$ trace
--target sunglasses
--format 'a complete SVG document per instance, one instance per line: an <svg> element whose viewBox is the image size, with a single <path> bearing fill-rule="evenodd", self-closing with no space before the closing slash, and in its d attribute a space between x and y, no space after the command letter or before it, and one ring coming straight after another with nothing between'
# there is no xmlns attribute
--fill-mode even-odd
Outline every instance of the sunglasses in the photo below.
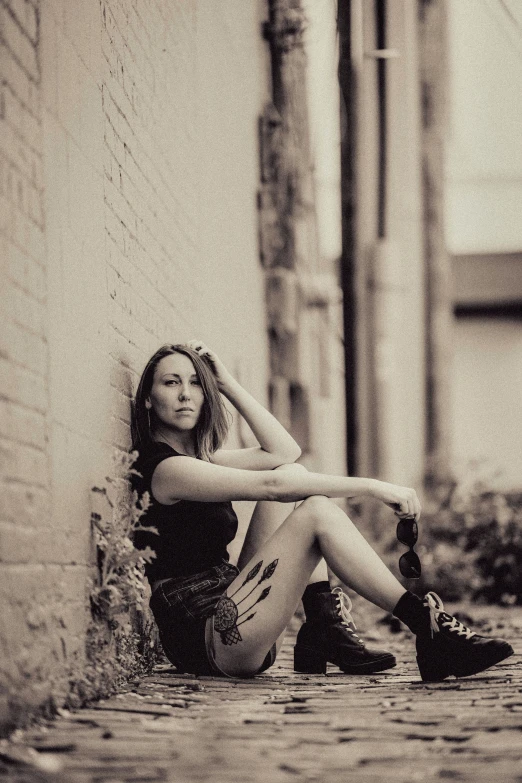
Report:
<svg viewBox="0 0 522 783"><path fill-rule="evenodd" d="M420 560L417 554L413 549L418 539L418 526L414 517L408 517L400 520L397 525L397 539L404 545L409 547L409 551L403 554L399 560L399 568L402 575L407 578L416 579L421 577L421 565Z"/></svg>

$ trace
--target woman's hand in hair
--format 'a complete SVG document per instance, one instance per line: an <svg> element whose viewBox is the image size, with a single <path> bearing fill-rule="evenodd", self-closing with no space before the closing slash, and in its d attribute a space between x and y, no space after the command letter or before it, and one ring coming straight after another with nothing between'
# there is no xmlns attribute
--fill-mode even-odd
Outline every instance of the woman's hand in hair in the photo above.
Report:
<svg viewBox="0 0 522 783"><path fill-rule="evenodd" d="M187 346L196 352L201 357L206 360L215 375L220 391L225 389L232 379L231 375L215 352L208 348L208 346L200 340L192 340L187 343Z"/></svg>
<svg viewBox="0 0 522 783"><path fill-rule="evenodd" d="M214 352L200 340L194 340L186 344L206 361L212 369L216 378L219 390L245 420L252 431L259 445L250 449L242 449L231 452L220 449L214 453L214 463L226 465L241 469L254 470L273 469L282 465L295 462L301 456L301 448L274 416L234 379Z"/></svg>

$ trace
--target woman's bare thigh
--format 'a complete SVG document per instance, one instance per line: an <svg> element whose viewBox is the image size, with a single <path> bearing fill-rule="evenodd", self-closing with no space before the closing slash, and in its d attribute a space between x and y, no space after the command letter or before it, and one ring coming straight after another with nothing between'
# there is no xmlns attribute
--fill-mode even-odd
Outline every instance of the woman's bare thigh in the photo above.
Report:
<svg viewBox="0 0 522 783"><path fill-rule="evenodd" d="M254 673L258 670L271 646L280 638L293 615L309 578L321 557L315 536L314 519L322 504L329 502L326 498L309 498L299 508L292 512L281 526L248 562L217 605L214 620L214 640L216 663L227 674L244 674Z"/></svg>

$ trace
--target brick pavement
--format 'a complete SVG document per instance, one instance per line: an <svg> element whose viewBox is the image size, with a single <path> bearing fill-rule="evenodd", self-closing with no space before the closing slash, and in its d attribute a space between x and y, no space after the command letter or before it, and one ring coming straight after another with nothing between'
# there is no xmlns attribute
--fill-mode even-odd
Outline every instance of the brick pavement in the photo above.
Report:
<svg viewBox="0 0 522 783"><path fill-rule="evenodd" d="M287 640L273 669L249 681L179 675L171 666L158 666L154 673L112 698L74 712L64 712L55 720L15 734L11 743L0 743L0 772L6 780L21 783L137 783L142 781L231 783L235 781L274 783L293 781L415 782L440 780L522 782L522 618L520 610L474 609L473 616L485 629L512 641L516 655L482 675L430 685L421 684L414 662L411 637L405 633L391 634L387 627L377 626L367 634L395 651L399 665L389 672L365 677L343 676L332 666L326 676L301 676L292 671L292 635Z"/></svg>

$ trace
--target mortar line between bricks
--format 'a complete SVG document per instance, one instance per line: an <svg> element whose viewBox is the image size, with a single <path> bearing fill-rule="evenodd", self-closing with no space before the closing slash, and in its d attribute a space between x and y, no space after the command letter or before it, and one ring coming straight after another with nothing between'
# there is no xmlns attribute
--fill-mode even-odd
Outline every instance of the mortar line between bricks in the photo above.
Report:
<svg viewBox="0 0 522 783"><path fill-rule="evenodd" d="M39 63L37 61L38 71L38 78L35 78L33 74L26 68L24 64L13 50L9 44L0 31L0 41L5 47L13 59L16 64L23 72L26 76L35 86L39 87L41 83L41 75ZM8 84L7 81L3 83Z"/></svg>

